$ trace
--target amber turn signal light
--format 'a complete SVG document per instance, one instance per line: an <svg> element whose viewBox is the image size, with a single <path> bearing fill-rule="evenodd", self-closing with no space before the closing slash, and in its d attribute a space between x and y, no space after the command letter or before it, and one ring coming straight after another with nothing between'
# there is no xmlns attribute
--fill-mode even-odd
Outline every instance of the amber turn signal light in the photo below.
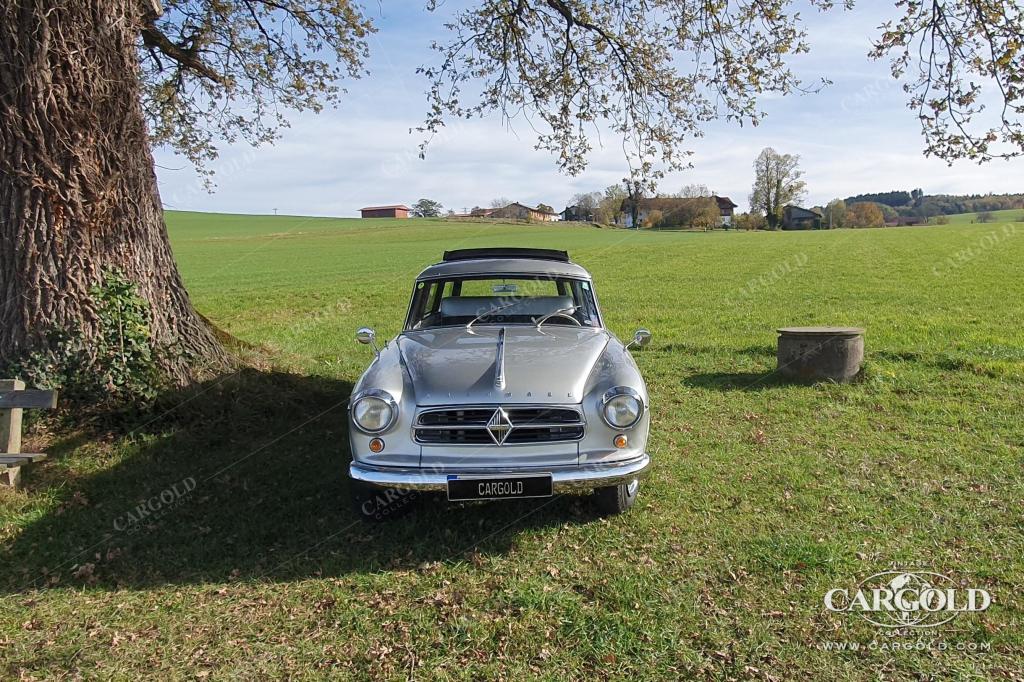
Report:
<svg viewBox="0 0 1024 682"><path fill-rule="evenodd" d="M374 453L379 453L383 450L385 445L384 441L380 438L375 438L370 439L369 445L369 449Z"/></svg>
<svg viewBox="0 0 1024 682"><path fill-rule="evenodd" d="M628 443L628 437L624 434L619 434L614 437L613 442L616 448L621 449L626 447Z"/></svg>

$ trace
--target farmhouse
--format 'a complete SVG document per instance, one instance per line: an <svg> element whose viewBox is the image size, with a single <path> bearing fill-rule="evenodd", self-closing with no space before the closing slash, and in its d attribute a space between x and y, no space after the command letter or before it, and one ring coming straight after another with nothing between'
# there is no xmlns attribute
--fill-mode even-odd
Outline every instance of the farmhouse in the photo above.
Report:
<svg viewBox="0 0 1024 682"><path fill-rule="evenodd" d="M385 206L373 206L361 208L360 210L362 218L409 218L410 207L403 205L387 205Z"/></svg>
<svg viewBox="0 0 1024 682"><path fill-rule="evenodd" d="M681 197L657 197L640 199L637 203L637 220L642 225L649 221L652 217L662 219L668 218L670 221L672 215L689 215L696 200L713 198L718 210L718 225L723 226L730 226L733 220L734 210L737 206L730 198L714 195L710 197L685 198ZM633 227L632 209L633 205L631 199L627 199L621 204L626 227ZM686 224L685 219L678 224Z"/></svg>
<svg viewBox="0 0 1024 682"><path fill-rule="evenodd" d="M786 205L783 210L782 230L798 230L821 229L822 225L822 214L816 210L810 209L806 209L792 205Z"/></svg>
<svg viewBox="0 0 1024 682"><path fill-rule="evenodd" d="M489 217L529 221L544 222L553 222L559 220L559 214L537 208L530 207L517 202L514 202L504 207L493 209L489 212Z"/></svg>
<svg viewBox="0 0 1024 682"><path fill-rule="evenodd" d="M738 207L729 197L725 197L713 195L713 197L718 205L721 219L721 225L724 227L733 225L734 209Z"/></svg>
<svg viewBox="0 0 1024 682"><path fill-rule="evenodd" d="M561 220L566 221L580 221L593 220L592 211L583 208L577 205L567 206L560 214Z"/></svg>

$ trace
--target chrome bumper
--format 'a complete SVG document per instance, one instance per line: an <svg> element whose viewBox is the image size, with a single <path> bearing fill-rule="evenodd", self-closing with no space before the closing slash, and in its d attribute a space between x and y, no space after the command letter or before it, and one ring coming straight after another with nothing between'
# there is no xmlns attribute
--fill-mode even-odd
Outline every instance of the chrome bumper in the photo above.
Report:
<svg viewBox="0 0 1024 682"><path fill-rule="evenodd" d="M439 472L424 468L382 467L351 463L349 474L352 479L383 488L390 488L427 491L446 491L448 478L452 475L470 475L503 476L532 473L551 472L554 493L591 489L622 484L646 476L652 461L646 453L639 457L621 462L578 466L531 469L471 469Z"/></svg>

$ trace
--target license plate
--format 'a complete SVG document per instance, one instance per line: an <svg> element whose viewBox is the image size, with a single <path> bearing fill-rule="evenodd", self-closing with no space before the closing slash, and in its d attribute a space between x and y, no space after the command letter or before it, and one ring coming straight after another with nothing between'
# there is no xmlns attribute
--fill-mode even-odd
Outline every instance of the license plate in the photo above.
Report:
<svg viewBox="0 0 1024 682"><path fill-rule="evenodd" d="M448 501L461 501L552 497L552 477L550 473L539 474L500 476L449 476L447 484Z"/></svg>

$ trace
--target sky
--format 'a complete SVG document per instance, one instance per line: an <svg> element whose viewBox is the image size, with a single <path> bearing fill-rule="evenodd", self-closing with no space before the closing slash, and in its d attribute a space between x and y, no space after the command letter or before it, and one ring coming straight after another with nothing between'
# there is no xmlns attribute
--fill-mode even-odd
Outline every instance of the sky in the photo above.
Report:
<svg viewBox="0 0 1024 682"><path fill-rule="evenodd" d="M362 206L406 203L429 197L458 212L503 197L529 205L544 203L561 210L577 192L601 190L629 173L619 140L604 134L583 174L573 177L560 173L551 154L533 149L533 133L524 119L505 125L496 117L455 123L432 141L425 159L417 158L421 134L409 130L421 124L426 110L426 81L415 68L437 61L429 41L446 36L442 25L461 1L451 0L433 14L422 9L426 2L387 0L366 7L379 31L370 38L369 76L342 83L347 90L338 107L315 114L295 114L274 145L254 148L244 143L220 146L220 157L212 164L217 188L209 194L187 161L162 148L155 151L161 195L167 209L262 214L356 216ZM833 198L889 190L922 188L927 194L1024 192L1024 159L977 164L963 160L950 167L944 161L926 157L919 126L898 83L890 77L887 62L872 62L866 55L881 23L897 16L893 1L861 0L853 11L804 11L812 51L793 60L794 71L808 83L827 77L833 83L817 94L762 98L766 118L757 128L720 121L707 125L704 137L691 141L692 168L666 175L658 189L671 194L687 184L700 183L747 209L755 157L765 147L800 155L808 190L805 205L822 205Z"/></svg>

